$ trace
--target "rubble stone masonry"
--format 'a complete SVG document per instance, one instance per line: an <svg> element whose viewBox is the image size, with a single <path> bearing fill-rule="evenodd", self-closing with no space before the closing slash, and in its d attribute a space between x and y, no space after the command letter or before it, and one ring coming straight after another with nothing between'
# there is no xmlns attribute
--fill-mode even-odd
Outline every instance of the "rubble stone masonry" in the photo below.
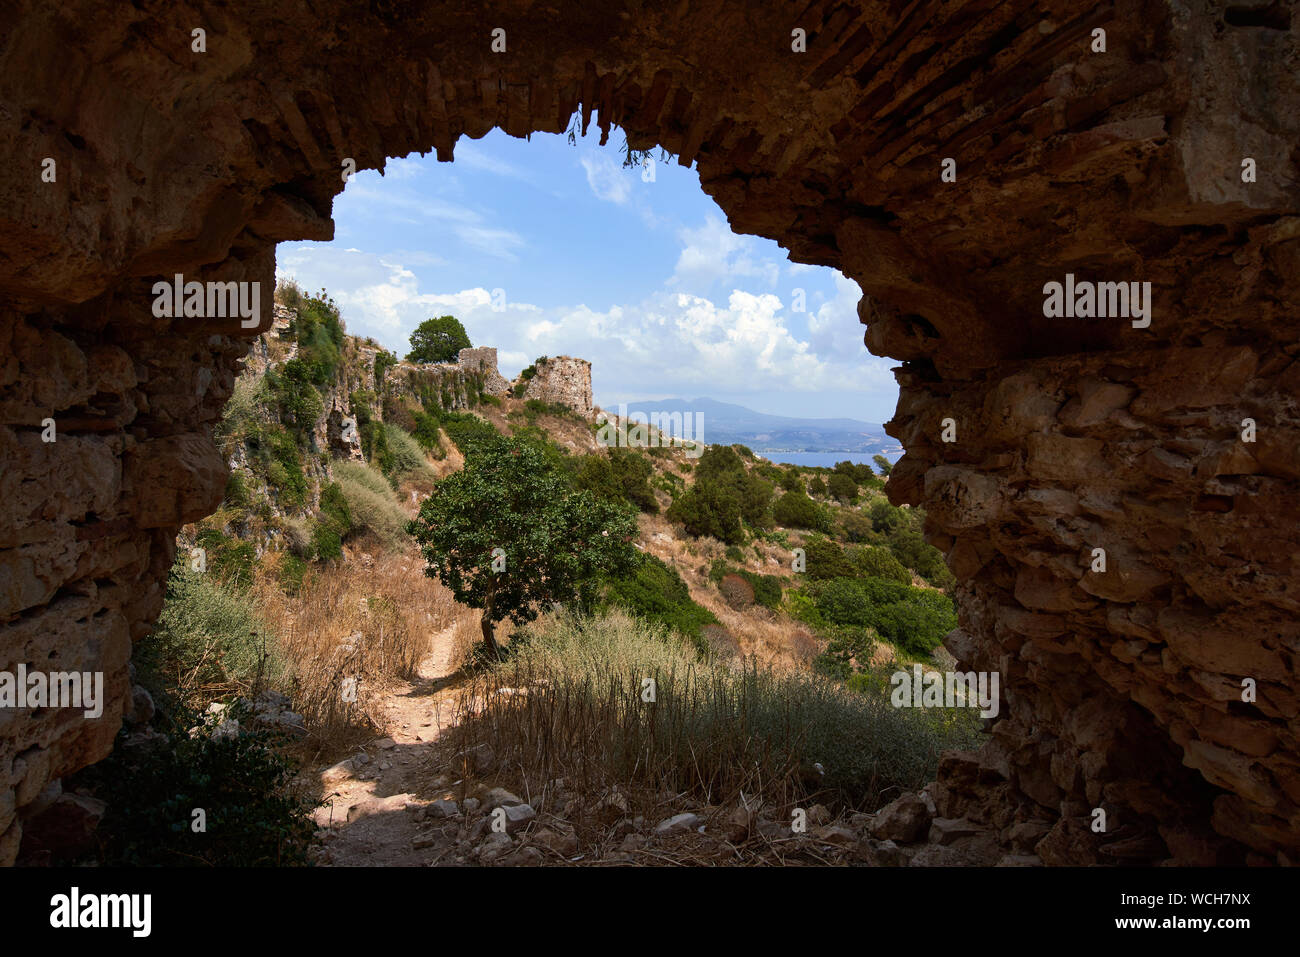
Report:
<svg viewBox="0 0 1300 957"><path fill-rule="evenodd" d="M108 754L127 698L130 648L156 621L177 528L218 506L227 470L210 437L250 341L269 326L277 242L332 239L331 206L347 159L364 170L419 149L449 161L460 136L564 131L575 108L606 137L616 121L636 149L661 145L697 171L735 230L777 239L796 261L837 267L861 286L866 347L899 360L900 403L888 430L907 448L887 486L892 500L926 507L930 535L959 579L960 627L946 642L964 668L1001 672L1002 708L980 753L946 755L931 790L940 815L993 827L1050 863L1294 863L1300 853L1300 410L1298 136L1300 97L1294 1L1278 0L1269 18L1229 17L1222 2L1154 0L912 3L684 0L670 5L559 0L545 10L524 0L288 5L259 2L202 9L207 52L191 51L192 8L89 0L17 0L0 45L0 666L105 672L108 704L98 720L64 709L0 710L0 863L14 860L26 818L61 777ZM179 273L187 280L261 282L261 321L153 316L151 285ZM1044 316L1043 287L1070 274L1085 282L1150 282L1151 323ZM529 387L591 405L577 366ZM507 53L491 53L490 27L507 30ZM1094 808L1107 811L1107 831L1091 830Z"/></svg>

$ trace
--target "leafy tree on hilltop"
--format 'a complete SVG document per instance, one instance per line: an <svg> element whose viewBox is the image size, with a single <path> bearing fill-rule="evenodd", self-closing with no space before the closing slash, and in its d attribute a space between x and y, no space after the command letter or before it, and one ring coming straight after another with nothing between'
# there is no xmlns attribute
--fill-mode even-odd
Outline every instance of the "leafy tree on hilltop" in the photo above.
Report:
<svg viewBox="0 0 1300 957"><path fill-rule="evenodd" d="M520 624L535 619L542 608L550 603L592 599L597 578L628 573L637 555L631 543L637 532L634 512L625 504L600 500L589 492L575 492L539 449L524 441L501 439L472 446L463 469L438 482L407 529L420 544L429 577L437 577L453 592L457 601L482 610L481 628L487 652L500 657L494 635L496 623L507 617Z"/></svg>
<svg viewBox="0 0 1300 957"><path fill-rule="evenodd" d="M430 363L455 361L461 348L471 348L471 342L461 322L453 316L445 315L440 317L427 319L420 324L410 336L411 351L407 354L407 360L416 363Z"/></svg>
<svg viewBox="0 0 1300 957"><path fill-rule="evenodd" d="M873 460L882 476L889 476L892 469L892 465L886 457L880 454L873 455Z"/></svg>

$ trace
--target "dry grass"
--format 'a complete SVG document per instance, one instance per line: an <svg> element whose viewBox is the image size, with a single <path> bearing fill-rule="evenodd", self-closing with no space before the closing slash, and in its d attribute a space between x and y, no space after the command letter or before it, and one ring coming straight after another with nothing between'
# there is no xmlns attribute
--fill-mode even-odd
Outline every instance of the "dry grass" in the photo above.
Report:
<svg viewBox="0 0 1300 957"><path fill-rule="evenodd" d="M707 576L712 561L725 557L726 545L712 537L683 538L662 515L643 515L640 519L641 537L647 551L677 569L688 586L692 599L712 611L737 644L743 657L754 658L763 666L782 671L806 670L821 647L805 625L756 604L738 610L730 607ZM764 558L759 559L750 546L745 546L747 560L736 564L763 574L782 574L789 570L788 550L761 543ZM774 566L765 560L770 556L784 562L784 566Z"/></svg>
<svg viewBox="0 0 1300 957"><path fill-rule="evenodd" d="M457 617L453 625L451 663L457 667L469 660L474 645L482 639L482 633L480 625L481 612L473 609L463 609L462 613Z"/></svg>
<svg viewBox="0 0 1300 957"><path fill-rule="evenodd" d="M439 430L439 440L446 453L443 459L430 461L430 468L439 480L461 469L464 463L464 456L458 448L450 439L443 430ZM403 489L404 498L409 501L409 490Z"/></svg>
<svg viewBox="0 0 1300 957"><path fill-rule="evenodd" d="M529 639L502 663L475 676L460 692L456 725L447 735L447 745L461 754L487 755L476 760L505 779L518 783L527 799L562 790L581 796L581 806L564 812L569 820L643 814L648 820L685 796L710 804L732 804L744 799L782 808L813 799L854 807L876 807L898 788L918 787L932 772L940 752L955 744L930 715L890 706L887 693L860 694L807 674L777 672L749 662L740 670L697 660L688 645L659 628L617 612L595 618L550 616L524 629ZM655 679L654 701L645 700L645 678Z"/></svg>
<svg viewBox="0 0 1300 957"><path fill-rule="evenodd" d="M279 644L296 705L313 732L327 738L352 725L383 727L381 703L386 687L395 679L408 679L430 647L432 635L452 625L463 611L445 587L423 575L420 561L414 555L386 554L374 546L374 558L363 557L308 574L297 597L286 596L273 579L275 559L268 555L265 570L254 585L255 608ZM347 700L345 679L355 680L355 700ZM364 542L351 551L361 557Z"/></svg>

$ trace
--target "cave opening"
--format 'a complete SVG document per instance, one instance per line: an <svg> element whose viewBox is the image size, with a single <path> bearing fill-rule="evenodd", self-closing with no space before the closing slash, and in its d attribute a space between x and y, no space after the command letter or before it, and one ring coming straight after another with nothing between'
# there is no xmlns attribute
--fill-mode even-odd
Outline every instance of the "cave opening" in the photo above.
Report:
<svg viewBox="0 0 1300 957"><path fill-rule="evenodd" d="M89 38L75 4L39 15L3 53L12 136L1 231L7 512L4 666L58 655L66 667L106 673L104 721L70 726L48 713L10 721L0 738L0 861L12 861L29 811L58 779L108 753L129 696L129 649L156 621L178 527L210 514L222 498L227 469L211 438L253 331L218 315L181 326L151 312L153 284L178 272L195 281L274 284L276 243L331 238L330 205L346 161L362 171L422 149L449 159L463 136L564 132L575 110L626 130L632 150L662 146L699 169L701 184L738 231L780 241L796 261L836 267L859 286L868 348L904 362L891 434L908 450L890 475L890 499L926 507L929 535L959 581L960 624L946 644L958 661L1001 673L1005 707L984 751L944 757L933 794L942 817L979 820L1015 851L1052 863L1286 863L1296 853L1300 795L1296 756L1297 355L1292 341L1298 253L1294 114L1271 104L1296 93L1285 5L1189 21L1161 5L1119 2L1080 17L1061 2L1027 14L1003 7L973 19L960 3L929 18L883 6L870 26L840 9L809 7L805 50L791 48L791 13L692 5L684 17L615 5L571 14L565 29L528 20L511 2L495 7L512 39L499 54L469 5L401 15L323 4L317 16L349 25L346 44L273 48L282 24L267 10L213 31L200 58L180 13L154 13L148 45L126 15ZM1087 266L1096 282L1152 282L1151 325L1081 328L1042 314L1042 284ZM61 95L70 70L94 96ZM1128 829L1094 831L1097 807ZM41 442L44 419L62 425L60 442ZM1107 571L1091 570L1095 548L1107 551ZM63 50L56 67L32 51Z"/></svg>

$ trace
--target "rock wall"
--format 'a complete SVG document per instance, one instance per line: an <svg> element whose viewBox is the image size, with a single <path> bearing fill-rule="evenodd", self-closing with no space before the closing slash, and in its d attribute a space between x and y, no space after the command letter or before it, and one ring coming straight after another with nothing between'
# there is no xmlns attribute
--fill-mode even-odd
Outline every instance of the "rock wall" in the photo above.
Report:
<svg viewBox="0 0 1300 957"><path fill-rule="evenodd" d="M371 387L377 390L378 399L388 399L390 412L393 399L418 407L424 397L445 409L462 410L478 405L481 395L504 395L510 386L499 373L497 365L497 351L495 347L477 347L459 350L457 362L444 363L411 363L404 360L385 368L383 381ZM373 378L375 348L361 347L369 354L363 366ZM383 418L384 401L376 401L375 417Z"/></svg>
<svg viewBox="0 0 1300 957"><path fill-rule="evenodd" d="M890 429L909 449L887 483L891 499L925 501L935 536L961 586L962 625L945 643L964 669L1001 672L1004 702L989 743L976 758L950 758L941 769L936 797L940 816L969 819L998 828L1006 840L1020 823L1046 822L1036 853L1048 863L1238 863L1293 859L1300 788L1296 755L1297 558L1293 540L1300 517L1294 482L1300 470L1294 397L1300 374L1295 345L1220 343L1175 349L1041 360L947 391L941 398L905 375L903 401ZM1268 422L1254 442L1242 441L1242 421ZM941 442L944 417L955 419L957 442ZM1107 813L1104 833L1091 829L1097 807Z"/></svg>
<svg viewBox="0 0 1300 957"><path fill-rule="evenodd" d="M248 342L191 323L156 321L130 300L110 297L88 305L89 323L75 324L44 314L20 315L10 310L0 320L0 394L6 425L0 432L0 494L5 516L0 528L0 672L15 674L19 665L46 671L103 674L103 714L87 719L80 708L0 709L0 863L12 862L18 851L23 817L43 810L41 798L53 781L108 754L131 696L128 668L132 642L147 635L160 610L179 526L207 515L221 502L227 469L211 440L211 428L229 396L236 368ZM52 418L53 433L40 424Z"/></svg>
<svg viewBox="0 0 1300 957"><path fill-rule="evenodd" d="M500 375L496 347L476 347L459 350L457 364L468 372L482 378L481 392L498 397L508 394L510 384Z"/></svg>
<svg viewBox="0 0 1300 957"><path fill-rule="evenodd" d="M1260 11L1204 0L889 3L688 0L668 7L559 0L545 11L526 1L352 4L321 0L307 12L261 1L200 11L207 43L194 49L194 12L160 5L18 0L0 44L0 442L6 465L0 480L0 671L22 663L103 669L110 695L103 718L87 721L66 710L0 710L0 863L13 858L23 822L55 778L107 754L126 698L128 648L155 620L177 527L216 506L226 473L209 435L249 340L267 327L277 241L332 238L331 205L349 160L362 170L419 149L449 160L461 135L563 133L575 108L606 137L616 121L636 149L662 146L690 165L737 230L777 239L797 261L838 267L861 285L868 348L902 360L900 408L890 427L908 449L889 484L891 497L929 508L932 535L961 579L960 628L948 642L962 663L1005 671L1003 710L981 755L947 757L932 792L945 820L961 813L1020 836L1049 861L1294 861L1300 836L1295 709L1298 449L1295 356L1300 77L1293 0ZM264 308L254 329L225 319L156 319L151 285L181 272L186 280L260 282ZM1045 317L1044 284L1071 275L1090 281L1153 283L1151 324ZM1106 833L1087 828L1096 807L1109 811ZM507 30L507 53L491 51L493 27ZM1107 571L1090 571L1095 547L1107 549ZM59 440L42 442L43 420L53 418ZM1256 700L1241 700L1243 677L1257 682ZM1256 442L1242 440L1245 417L1257 422Z"/></svg>
<svg viewBox="0 0 1300 957"><path fill-rule="evenodd" d="M527 380L516 380L516 384L524 381L524 389L521 397L525 400L534 400L567 406L585 417L591 417L594 413L591 379L591 365L589 361L567 356L557 356L538 360L535 364L535 374Z"/></svg>

